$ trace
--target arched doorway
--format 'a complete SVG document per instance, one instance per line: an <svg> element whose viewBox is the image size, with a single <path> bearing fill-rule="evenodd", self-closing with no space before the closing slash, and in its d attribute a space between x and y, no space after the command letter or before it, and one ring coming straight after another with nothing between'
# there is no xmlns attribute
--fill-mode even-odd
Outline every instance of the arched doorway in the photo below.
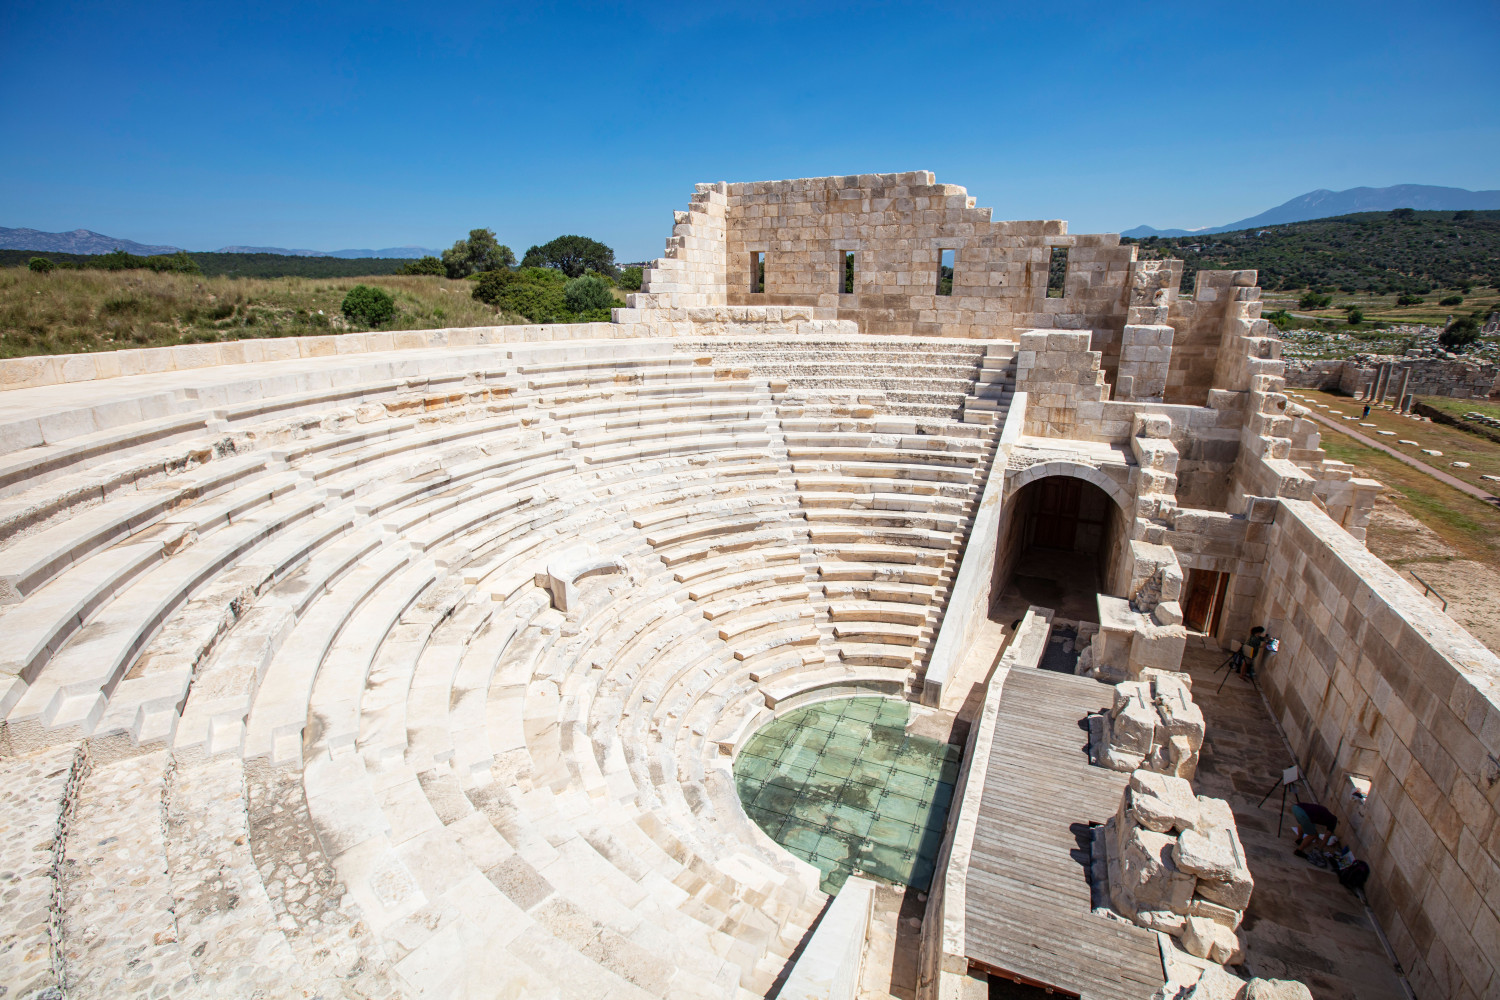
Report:
<svg viewBox="0 0 1500 1000"><path fill-rule="evenodd" d="M1089 478L1066 474L1027 476L1010 494L1002 510L993 593L1002 601L1051 607L1061 618L1092 622L1096 616L1096 594L1103 593L1122 597L1129 583L1129 517L1116 494Z"/></svg>

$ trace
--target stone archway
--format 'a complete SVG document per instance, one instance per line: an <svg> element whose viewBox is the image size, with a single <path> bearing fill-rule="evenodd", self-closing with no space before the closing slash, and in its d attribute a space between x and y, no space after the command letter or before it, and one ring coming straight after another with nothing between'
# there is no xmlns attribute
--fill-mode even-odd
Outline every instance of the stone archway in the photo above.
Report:
<svg viewBox="0 0 1500 1000"><path fill-rule="evenodd" d="M1130 488L1103 470L1078 462L1048 461L1010 474L1000 515L992 593L1005 602L1017 599L1054 608L1062 618L1092 621L1097 617L1097 594L1126 597L1133 568L1131 545L1134 506Z"/></svg>
<svg viewBox="0 0 1500 1000"><path fill-rule="evenodd" d="M1024 486L1042 479L1055 476L1063 476L1081 479L1096 486L1109 496L1122 511L1128 514L1134 508L1134 499L1127 487L1097 467L1080 462L1065 460L1050 460L1007 474L1003 501L1008 503Z"/></svg>

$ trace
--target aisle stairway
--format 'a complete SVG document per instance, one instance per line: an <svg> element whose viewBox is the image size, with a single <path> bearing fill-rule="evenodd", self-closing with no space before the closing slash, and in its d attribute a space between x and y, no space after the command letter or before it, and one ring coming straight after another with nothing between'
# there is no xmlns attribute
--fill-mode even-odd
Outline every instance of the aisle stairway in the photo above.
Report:
<svg viewBox="0 0 1500 1000"><path fill-rule="evenodd" d="M825 905L816 874L751 825L736 799L726 754L777 707L848 690L908 692L919 680L996 446L1009 345L870 339L540 345L238 366L165 391L160 376L113 380L75 421L85 432L0 457L0 627L9 640L0 656L0 816L13 898L0 929L0 971L14 996L304 996L763 997ZM0 431L25 398L0 393Z"/></svg>

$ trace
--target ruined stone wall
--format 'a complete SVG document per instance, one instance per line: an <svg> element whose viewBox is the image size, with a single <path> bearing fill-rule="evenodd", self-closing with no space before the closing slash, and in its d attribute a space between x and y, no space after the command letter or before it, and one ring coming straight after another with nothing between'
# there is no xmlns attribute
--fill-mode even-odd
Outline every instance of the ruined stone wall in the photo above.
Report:
<svg viewBox="0 0 1500 1000"><path fill-rule="evenodd" d="M1388 363L1410 372L1406 390L1409 394L1484 399L1500 393L1500 365L1472 358L1359 355L1349 359L1289 360L1286 369L1287 386L1318 389L1357 395L1375 380L1379 365ZM1399 374L1394 374L1391 391L1393 395Z"/></svg>
<svg viewBox="0 0 1500 1000"><path fill-rule="evenodd" d="M1171 441L1179 454L1177 496L1180 504L1193 507L1222 508L1227 500L1231 473L1239 454L1247 393L1214 392L1211 407L1128 401L1111 401L1105 398L1109 387L1103 380L1101 352L1090 349L1090 340L1080 333L1022 333L1017 358L1017 389L1029 393L1025 433L1041 437L1070 438L1122 446L1129 441L1136 413L1162 413L1171 419Z"/></svg>
<svg viewBox="0 0 1500 1000"><path fill-rule="evenodd" d="M1420 998L1492 995L1500 968L1500 661L1309 502L1282 501L1278 505L1268 539L1268 562L1254 616L1281 640L1281 650L1261 665L1260 684L1316 794L1340 819L1339 832L1372 867L1368 896ZM1363 803L1351 797L1351 777L1368 779L1371 791Z"/></svg>
<svg viewBox="0 0 1500 1000"><path fill-rule="evenodd" d="M1216 385L1215 375L1236 288L1255 286L1256 272L1203 271L1198 273L1192 298L1176 298L1166 321L1174 330L1172 354L1165 401L1193 405L1205 405L1209 390Z"/></svg>
<svg viewBox="0 0 1500 1000"><path fill-rule="evenodd" d="M837 318L858 321L861 332L872 334L995 338L1029 328L1120 330L1124 320L1127 285L1137 249L1120 245L1117 235L1071 236L1062 221L996 222L961 186L937 183L929 171L727 184L727 294L730 305L814 305L835 310ZM1063 297L1046 297L1051 248L1068 248L1069 256ZM952 295L938 295L938 272L942 250L955 250L955 275ZM765 253L765 291L750 290L751 254ZM856 256L854 293L843 294L844 254Z"/></svg>

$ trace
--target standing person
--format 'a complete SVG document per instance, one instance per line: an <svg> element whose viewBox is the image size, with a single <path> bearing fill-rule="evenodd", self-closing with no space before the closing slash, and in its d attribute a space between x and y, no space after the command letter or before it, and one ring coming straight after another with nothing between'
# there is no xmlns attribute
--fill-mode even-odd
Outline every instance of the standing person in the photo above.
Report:
<svg viewBox="0 0 1500 1000"><path fill-rule="evenodd" d="M1366 403L1363 408L1362 419L1367 419L1370 413L1371 408L1370 404Z"/></svg>
<svg viewBox="0 0 1500 1000"><path fill-rule="evenodd" d="M1239 672L1241 676L1254 675L1254 663L1267 638L1264 626L1254 626L1251 631L1250 636L1242 645L1242 651L1243 655L1239 664Z"/></svg>

